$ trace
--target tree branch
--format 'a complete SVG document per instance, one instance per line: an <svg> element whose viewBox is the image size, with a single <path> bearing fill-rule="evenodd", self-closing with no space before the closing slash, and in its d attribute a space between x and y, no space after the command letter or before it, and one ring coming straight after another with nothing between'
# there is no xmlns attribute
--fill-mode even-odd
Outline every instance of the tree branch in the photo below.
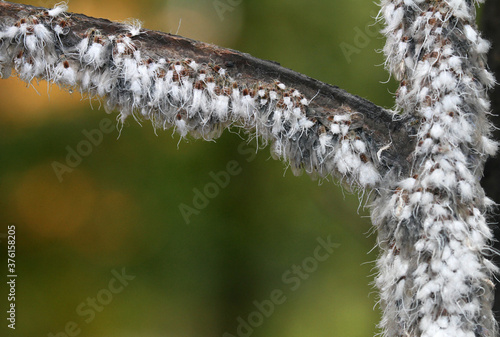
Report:
<svg viewBox="0 0 500 337"><path fill-rule="evenodd" d="M382 15L385 20L387 68L401 81L397 94L397 105L405 114L393 114L363 99L280 66L276 63L257 59L249 55L173 35L141 29L137 24L122 24L65 12L64 5L48 10L0 1L0 70L3 77L10 76L12 69L26 82L41 79L77 90L91 97L102 97L108 110L119 110L122 123L128 116L151 120L155 127L165 129L173 127L184 137L189 133L196 137L214 138L229 126L241 127L272 143L273 154L288 160L295 174L304 169L310 174L323 176L332 175L360 188L376 188L370 216L379 233L378 241L381 251L377 264L380 272L376 280L384 313L380 324L384 336L494 336L498 331L491 309L493 289L492 276L497 270L489 257L492 234L485 217L491 204L479 183L485 159L497 151L497 143L490 139L491 127L486 117L490 108L487 91L495 82L486 68L485 55L490 45L477 32L474 2L469 0L442 1L426 0L382 0Z"/></svg>
<svg viewBox="0 0 500 337"><path fill-rule="evenodd" d="M71 88L75 87L84 94L103 97L108 110L119 109L122 122L129 115L151 120L155 126L166 129L172 126L183 136L189 133L196 137L210 138L218 136L224 127L233 125L243 127L272 142L274 154L289 161L295 174L303 168L310 174L324 176L331 174L351 184L374 187L387 172L400 176L410 172L410 154L414 146L417 120L411 117L394 120L394 115L370 102L336 87L318 81L283 67L277 63L258 59L247 54L170 34L143 29L138 26L116 23L79 14L66 14L63 8L51 10L0 1L0 27L2 31L1 64L3 77L8 76L12 67L20 78L28 82L35 78L42 79ZM389 144L405 144L397 149Z"/></svg>

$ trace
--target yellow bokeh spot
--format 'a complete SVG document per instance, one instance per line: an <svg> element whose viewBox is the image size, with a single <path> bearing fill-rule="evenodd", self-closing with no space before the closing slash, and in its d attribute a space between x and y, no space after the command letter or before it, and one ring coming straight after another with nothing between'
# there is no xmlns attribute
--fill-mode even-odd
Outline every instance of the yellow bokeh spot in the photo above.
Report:
<svg viewBox="0 0 500 337"><path fill-rule="evenodd" d="M52 169L50 161L19 174L13 175L10 179L15 180L8 201L12 207L7 210L9 219L25 228L26 232L38 241L43 240L63 239L74 250L87 257L97 259L103 262L111 260L124 259L135 252L135 248L129 245L133 237L133 230L137 224L138 209L133 197L124 192L100 188L88 172L78 167L64 175L64 180L60 183Z"/></svg>
<svg viewBox="0 0 500 337"><path fill-rule="evenodd" d="M96 205L95 204L93 215L86 227L79 230L78 241L75 241L73 247L85 256L93 256L99 259L106 259L106 257L116 260L116 251L121 259L128 257L128 254L135 254L134 248L130 246L130 240L132 236L132 229L136 224L136 215L137 211L133 198L129 195L125 193L113 190L101 190Z"/></svg>
<svg viewBox="0 0 500 337"><path fill-rule="evenodd" d="M12 75L9 79L4 79L0 80L0 99L2 106L0 116L0 123L7 125L23 126L39 122L42 120L56 116L58 119L65 118L71 118L76 115L68 112L80 106L88 106L88 101L83 102L80 94L76 92L72 94L59 88L57 85L51 85L48 89L47 82L43 81L38 84L34 81L30 86Z"/></svg>
<svg viewBox="0 0 500 337"><path fill-rule="evenodd" d="M20 223L26 226L28 231L44 238L65 238L74 234L76 230L86 223L91 216L96 199L96 192L93 181L85 171L78 169L66 175L64 181L60 184L49 162L33 168L25 172L11 197L14 206L15 218L20 219Z"/></svg>

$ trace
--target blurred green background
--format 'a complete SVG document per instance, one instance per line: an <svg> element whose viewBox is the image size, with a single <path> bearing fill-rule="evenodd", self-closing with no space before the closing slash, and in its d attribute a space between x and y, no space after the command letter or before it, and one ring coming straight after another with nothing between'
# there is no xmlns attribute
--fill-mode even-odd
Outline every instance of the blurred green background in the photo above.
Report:
<svg viewBox="0 0 500 337"><path fill-rule="evenodd" d="M271 159L268 148L259 151L254 160L237 150L243 140L228 131L217 142L181 141L169 131L156 134L147 122L141 126L131 119L119 136L117 131L105 134L103 139L79 165L59 182L52 166L54 161L64 163L69 147L75 149L85 137L82 132L97 129L103 119L115 120L116 114L106 115L95 100L92 105L77 93L69 94L43 82L29 87L15 77L0 81L0 233L6 233L8 224L17 225L17 329L8 336L61 336L68 321L78 324L78 336L135 337L179 336L186 337L238 336L239 317L248 322L248 316L257 310L254 301L263 303L275 289L282 290L287 299L246 336L265 337L371 336L377 332L376 325L380 314L374 306L377 299L372 287L376 250L371 251L375 242L367 211L359 207L358 197L343 191L336 181L312 181L306 174L296 178L282 163ZM122 21L132 17L142 19L145 28L165 31L243 51L261 58L278 61L284 66L345 89L386 107L392 107L394 86L383 67L383 55L374 51L383 47L384 39L367 34L380 28L374 21L378 8L371 0L332 1L264 0L244 1L159 0L128 1L71 0L70 11ZM229 161L236 161L242 170L186 225L179 209L180 204L193 205L194 188L201 190L213 181L209 173L224 171ZM326 260L319 263L294 292L282 277L294 266L311 260L319 237L341 244ZM105 297L114 270L120 272L122 268L135 277L125 288L110 299ZM90 323L75 308L98 295L105 304ZM7 311L7 289L2 281L1 309ZM25 1L31 5L52 7L56 1ZM6 254L5 238L2 238L2 262ZM1 330L7 330L4 315Z"/></svg>

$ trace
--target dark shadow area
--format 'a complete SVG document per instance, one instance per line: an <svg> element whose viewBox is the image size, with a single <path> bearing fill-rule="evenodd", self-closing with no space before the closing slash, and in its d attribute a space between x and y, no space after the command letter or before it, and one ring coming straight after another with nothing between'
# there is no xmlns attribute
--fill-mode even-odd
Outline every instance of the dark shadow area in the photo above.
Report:
<svg viewBox="0 0 500 337"><path fill-rule="evenodd" d="M490 69L495 75L497 82L500 77L500 4L498 0L488 0L483 9L482 27L486 38L492 43L492 47L488 56L488 61ZM498 155L488 160L485 167L484 175L482 182L487 196L493 199L496 203L500 203L500 156ZM490 92L493 115L489 118L494 124L496 128L500 127L500 96L500 89L498 85ZM500 223L500 210L498 207L490 220L492 224L496 241L493 247L500 252L500 229L498 224ZM496 280L495 301L493 309L498 322L500 319L500 288ZM500 131L496 129L493 134L495 139L500 139ZM496 264L499 264L500 258L496 257Z"/></svg>

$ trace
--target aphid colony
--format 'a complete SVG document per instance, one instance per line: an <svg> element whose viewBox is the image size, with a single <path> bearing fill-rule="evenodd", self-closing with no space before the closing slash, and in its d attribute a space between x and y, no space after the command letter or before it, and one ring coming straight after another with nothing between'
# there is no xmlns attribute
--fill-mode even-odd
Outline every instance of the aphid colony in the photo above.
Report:
<svg viewBox="0 0 500 337"><path fill-rule="evenodd" d="M364 186L375 186L380 178L364 141L350 125L354 111L342 106L331 113L326 126L318 121L308 99L298 91L277 80L273 83L260 83L249 85L236 81L228 75L226 69L212 63L199 63L191 59L175 59L151 57L134 42L134 38L142 33L139 25L124 25L123 33L108 36L93 28L87 30L75 46L64 45L65 37L70 31L72 23L71 16L65 13L65 6L59 6L54 9L21 19L10 27L2 27L0 53L0 64L3 77L9 77L12 67L22 80L29 82L35 79L41 79L77 90L90 97L102 97L106 111L120 110L119 120L122 124L130 115L138 119L150 119L155 128L167 129L173 127L184 138L187 134L208 139L219 136L223 129L233 125L253 132L265 141L271 141L273 154L290 162L291 169L296 173L304 169L311 174L322 176L334 174L350 183L358 183Z"/></svg>
<svg viewBox="0 0 500 337"><path fill-rule="evenodd" d="M380 271L377 281L384 311L383 327L387 336L413 335L418 336L485 336L488 330L493 337L495 329L490 304L492 286L491 277L496 268L487 257L488 244L493 235L485 220L485 211L492 203L485 195L478 181L486 157L496 152L497 144L489 138L491 128L485 116L490 110L486 92L494 83L493 77L485 68L484 57L490 45L476 32L474 20L474 4L470 1L383 0L382 12L387 24L384 31L388 39L384 51L387 57L386 65L401 82L397 94L398 108L421 118L417 146L413 155L413 176L394 183L392 189L377 204L372 216L374 223L379 225L380 241L384 248L378 264Z"/></svg>

